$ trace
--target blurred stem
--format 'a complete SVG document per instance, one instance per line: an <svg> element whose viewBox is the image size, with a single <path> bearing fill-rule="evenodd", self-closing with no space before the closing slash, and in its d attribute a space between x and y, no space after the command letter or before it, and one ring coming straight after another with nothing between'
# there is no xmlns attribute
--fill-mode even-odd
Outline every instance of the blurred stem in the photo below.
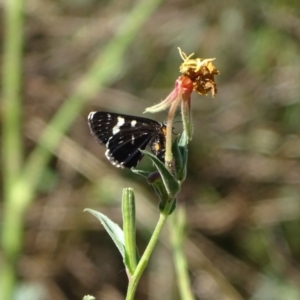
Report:
<svg viewBox="0 0 300 300"><path fill-rule="evenodd" d="M191 288L188 272L187 264L185 256L183 250L183 246L185 223L185 210L179 206L171 219L172 221L169 227L171 232L171 241L173 253L173 258L177 279L177 283L181 298L185 300L193 300L195 299L192 293Z"/></svg>
<svg viewBox="0 0 300 300"><path fill-rule="evenodd" d="M166 221L173 204L174 200L170 201L168 201L166 206L165 207L163 212L161 212L158 222L155 228L148 244L136 268L134 273L129 281L128 289L127 291L126 300L133 300L134 298L138 283L149 261L151 255L156 245L163 227Z"/></svg>
<svg viewBox="0 0 300 300"><path fill-rule="evenodd" d="M21 97L20 97L22 73L23 31L24 13L23 15L24 0L6 0L4 3L4 34L2 82L2 173L4 196L4 211L12 212L18 209L16 199L13 198L13 192L15 188L15 183L18 179L22 165L23 149L22 137L20 128L21 118ZM20 249L20 244L21 236L19 233L16 237L12 236L14 227L20 220L15 220L15 216L10 216L13 218L9 220L4 212L1 236L1 244L4 256L0 281L0 299L4 300L8 299L12 299L12 295L15 279L14 263Z"/></svg>
<svg viewBox="0 0 300 300"><path fill-rule="evenodd" d="M23 0L6 0L4 8L4 25L5 31L3 60L2 87L2 112L3 123L2 136L2 170L5 175L4 177L3 175L5 199L12 188L17 177L19 176L22 162L23 147L20 127L21 117L21 100L20 93L21 87L22 67L21 63L23 47Z"/></svg>
<svg viewBox="0 0 300 300"><path fill-rule="evenodd" d="M98 56L88 72L82 78L73 94L65 101L42 134L39 143L28 158L22 172L20 172L21 155L22 151L20 129L20 103L19 96L20 90L21 58L23 20L22 15L23 0L7 0L5 8L5 33L6 37L4 49L3 102L3 173L6 205L3 217L1 241L5 254L13 253L13 259L9 261L7 267L12 266L21 248L23 220L26 209L33 199L44 170L52 155L65 133L79 114L87 100L96 94L106 84L110 84L119 76L122 65L124 52L137 35L141 27L155 10L162 0L144 1L136 1L131 12L127 14L123 24L121 24L115 36L105 48L100 50ZM11 299L10 294L14 282L10 279L11 287L6 289L1 288L2 300ZM2 268L1 278L8 276L8 268ZM7 269L7 274L3 271ZM14 270L10 271L14 275Z"/></svg>
<svg viewBox="0 0 300 300"><path fill-rule="evenodd" d="M199 247L192 242L190 241L186 241L185 246L185 247L189 253L189 257L193 260L195 264L199 264L200 268L205 272L206 272L214 279L222 294L229 299L234 300L243 300L243 298L238 292L224 276L213 264L204 254Z"/></svg>

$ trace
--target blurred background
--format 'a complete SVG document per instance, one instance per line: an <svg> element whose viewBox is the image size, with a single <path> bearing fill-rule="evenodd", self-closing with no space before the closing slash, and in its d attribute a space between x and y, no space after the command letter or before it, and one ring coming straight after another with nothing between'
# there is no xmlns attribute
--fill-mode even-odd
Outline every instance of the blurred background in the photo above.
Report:
<svg viewBox="0 0 300 300"><path fill-rule="evenodd" d="M189 147L188 175L178 199L178 206L185 208L187 217L185 247L192 290L197 300L229 299L219 278L226 281L226 288L234 289L238 299L300 299L300 129L300 1L253 1L239 0L223 1L167 0L155 1L150 14L140 1L55 0L30 1L25 4L23 69L21 142L24 146L24 165L38 144L51 152L51 157L46 161L27 207L23 223L22 248L15 267L18 280L15 287L17 299L80 299L88 293L99 299L120 300L126 296L127 278L121 256L102 226L92 215L83 212L84 208L91 208L102 212L121 226L121 196L123 187L134 187L137 206L137 242L142 253L158 218L158 199L145 180L129 171L115 168L104 157L105 149L97 144L89 132L86 120L90 111L101 110L141 116L145 108L157 103L170 93L179 74L180 58L177 47L188 54L195 52L195 57L216 58L214 64L221 73L215 77L218 89L216 97L193 94L192 103L194 134ZM136 299L157 300L180 299L174 271L167 226L138 287ZM59 112L66 124L56 146L51 146L56 137L39 142L45 128ZM84 93L75 118L69 116L77 104L75 99ZM166 118L166 113L144 116L163 122ZM144 158L139 168L152 168L151 162ZM0 29L1 45L5 37L3 23ZM137 31L127 34L130 25ZM1 216L5 208L1 202Z"/></svg>

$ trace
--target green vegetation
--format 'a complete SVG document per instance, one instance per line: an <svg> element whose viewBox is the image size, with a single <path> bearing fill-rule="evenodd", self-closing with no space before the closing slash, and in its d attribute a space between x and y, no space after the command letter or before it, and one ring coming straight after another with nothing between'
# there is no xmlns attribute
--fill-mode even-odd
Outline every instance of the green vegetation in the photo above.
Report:
<svg viewBox="0 0 300 300"><path fill-rule="evenodd" d="M121 257L101 225L82 210L88 207L103 212L118 224L122 224L121 201L123 188L130 186L135 191L136 239L140 253L144 252L159 216L158 202L148 184L139 176L129 171L113 168L105 159L104 152L90 136L86 122L88 111L104 110L141 116L145 108L158 103L167 95L179 74L178 45L187 54L194 52L197 57L215 57L214 65L222 72L217 78L218 92L215 98L193 95L192 104L194 132L189 147L189 157L185 183L177 197L177 209L169 218L137 288L135 299L238 299L299 299L300 207L300 133L299 102L300 4L296 1L158 1L32 1L6 0L1 7L4 21L1 28L2 55L1 104L1 253L0 300L13 299L12 294L23 299L82 299L84 295L91 294L97 299L124 299L128 281ZM152 163L145 157L139 169L152 169ZM174 133L180 133L179 115L175 118ZM163 122L167 114L147 116Z"/></svg>

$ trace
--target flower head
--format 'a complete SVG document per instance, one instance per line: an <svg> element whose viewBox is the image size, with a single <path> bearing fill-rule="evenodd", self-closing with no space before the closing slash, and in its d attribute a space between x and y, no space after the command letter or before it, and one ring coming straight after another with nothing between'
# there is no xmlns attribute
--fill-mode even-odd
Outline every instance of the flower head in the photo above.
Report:
<svg viewBox="0 0 300 300"><path fill-rule="evenodd" d="M214 75L218 75L219 71L215 68L212 62L215 58L203 59L199 58L195 59L190 58L195 54L193 53L188 56L178 47L181 58L184 60L179 69L181 73L191 79L193 83L193 88L197 93L206 95L210 91L211 91L213 98L217 92L216 84L214 80Z"/></svg>
<svg viewBox="0 0 300 300"><path fill-rule="evenodd" d="M215 68L212 62L215 58L203 59L199 58L193 59L190 58L195 54L193 53L188 56L178 47L181 58L183 59L183 63L181 64L179 69L182 74L175 82L175 86L172 92L163 101L158 104L148 108L146 108L145 112L155 113L166 109L174 103L178 104L181 100L189 102L191 94L194 90L198 93L203 95L207 95L211 91L213 98L217 92L216 84L214 80L214 75L218 75L219 71Z"/></svg>

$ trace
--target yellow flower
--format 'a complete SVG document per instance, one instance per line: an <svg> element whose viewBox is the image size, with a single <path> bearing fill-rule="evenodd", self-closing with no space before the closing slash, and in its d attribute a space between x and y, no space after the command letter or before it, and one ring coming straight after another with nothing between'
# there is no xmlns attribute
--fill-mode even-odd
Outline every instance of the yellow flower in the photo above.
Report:
<svg viewBox="0 0 300 300"><path fill-rule="evenodd" d="M200 94L207 94L211 91L213 98L217 92L216 84L214 80L214 75L218 75L220 73L214 66L212 62L216 58L203 59L199 58L195 59L190 58L195 54L193 53L188 56L178 48L180 55L184 62L181 64L179 69L181 73L191 79L193 83L193 90Z"/></svg>

